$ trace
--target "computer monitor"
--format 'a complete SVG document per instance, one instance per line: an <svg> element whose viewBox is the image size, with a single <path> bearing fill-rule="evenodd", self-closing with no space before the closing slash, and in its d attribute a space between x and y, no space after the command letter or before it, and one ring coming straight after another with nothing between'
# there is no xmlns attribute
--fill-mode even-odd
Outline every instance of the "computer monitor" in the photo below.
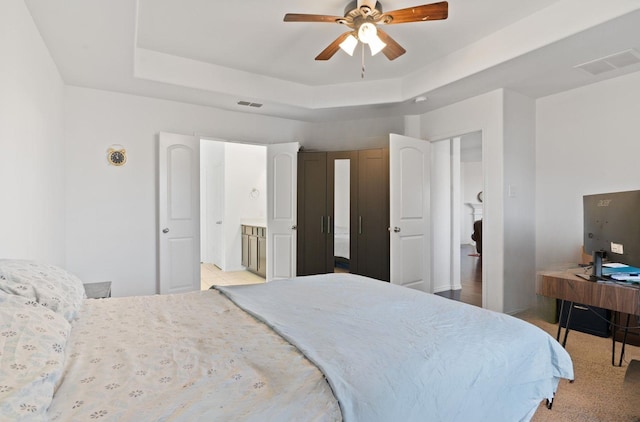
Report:
<svg viewBox="0 0 640 422"><path fill-rule="evenodd" d="M597 260L605 255L610 262L616 262L626 264L635 267L640 267L640 190L588 195L583 196L584 222L584 249L586 253L594 255L594 276L600 276Z"/></svg>

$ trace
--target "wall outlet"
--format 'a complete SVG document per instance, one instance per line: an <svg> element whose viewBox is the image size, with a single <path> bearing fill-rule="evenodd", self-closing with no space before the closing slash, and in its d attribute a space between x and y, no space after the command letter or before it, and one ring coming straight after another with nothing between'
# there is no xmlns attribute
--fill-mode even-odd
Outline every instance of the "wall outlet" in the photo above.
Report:
<svg viewBox="0 0 640 422"><path fill-rule="evenodd" d="M614 253L619 254L623 254L623 245L612 242L611 243L611 252Z"/></svg>

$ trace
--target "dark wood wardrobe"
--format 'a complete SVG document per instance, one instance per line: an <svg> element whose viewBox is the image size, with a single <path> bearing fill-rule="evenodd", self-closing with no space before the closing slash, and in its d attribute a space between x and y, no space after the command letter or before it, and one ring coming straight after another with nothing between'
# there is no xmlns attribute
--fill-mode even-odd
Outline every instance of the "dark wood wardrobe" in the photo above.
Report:
<svg viewBox="0 0 640 422"><path fill-rule="evenodd" d="M335 175L336 160L349 160L349 249L348 272L363 275L382 280L389 281L389 162L388 149L372 149L370 150L331 152L300 152L298 158L297 272L298 275L320 274L333 272L336 267L335 251L335 189L337 181Z"/></svg>

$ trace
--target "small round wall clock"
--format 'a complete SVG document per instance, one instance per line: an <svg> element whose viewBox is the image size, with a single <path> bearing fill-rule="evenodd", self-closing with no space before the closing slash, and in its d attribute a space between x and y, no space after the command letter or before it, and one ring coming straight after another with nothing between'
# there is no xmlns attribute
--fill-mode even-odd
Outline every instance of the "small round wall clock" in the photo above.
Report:
<svg viewBox="0 0 640 422"><path fill-rule="evenodd" d="M109 148L107 156L108 161L111 165L118 166L123 166L126 162L126 150L123 148L119 149Z"/></svg>

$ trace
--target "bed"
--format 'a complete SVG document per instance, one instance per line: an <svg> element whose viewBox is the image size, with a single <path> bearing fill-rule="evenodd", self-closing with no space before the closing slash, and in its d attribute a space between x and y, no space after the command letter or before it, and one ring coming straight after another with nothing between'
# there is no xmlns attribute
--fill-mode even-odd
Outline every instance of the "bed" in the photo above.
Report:
<svg viewBox="0 0 640 422"><path fill-rule="evenodd" d="M26 261L0 259L0 420L137 420L190 421L194 420L299 421L456 421L477 420L510 421L530 420L543 399L552 399L560 378L574 379L570 356L552 337L536 327L512 317L356 275L340 274L308 276L256 285L220 287L206 291L181 294L85 300L81 280L57 267Z"/></svg>

